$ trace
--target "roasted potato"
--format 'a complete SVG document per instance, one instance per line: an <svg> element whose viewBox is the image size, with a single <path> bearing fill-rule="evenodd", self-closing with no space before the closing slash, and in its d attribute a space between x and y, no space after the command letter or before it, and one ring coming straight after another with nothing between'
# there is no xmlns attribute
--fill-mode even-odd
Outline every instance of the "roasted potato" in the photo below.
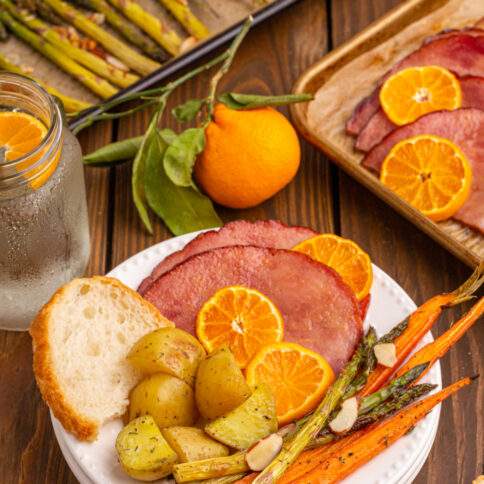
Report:
<svg viewBox="0 0 484 484"><path fill-rule="evenodd" d="M116 442L116 449L121 466L128 475L136 479L144 481L152 481L157 480L171 473L173 466L178 460L178 456L172 449L164 438L152 417L147 415L133 420L119 433Z"/></svg>
<svg viewBox="0 0 484 484"><path fill-rule="evenodd" d="M212 439L201 429L190 427L170 427L162 430L162 433L168 443L178 455L179 461L184 463L217 457L227 456L230 450L224 445Z"/></svg>
<svg viewBox="0 0 484 484"><path fill-rule="evenodd" d="M142 381L131 391L129 409L129 420L148 414L152 416L160 429L176 425L191 426L196 420L198 415L197 413L193 391L191 387L184 381L170 375L160 373L151 376Z"/></svg>
<svg viewBox="0 0 484 484"><path fill-rule="evenodd" d="M195 387L196 402L201 415L207 419L215 419L225 414L238 406L248 398L251 392L240 369L237 364L234 356L228 348L225 347L215 351L202 361L198 369Z"/></svg>
<svg viewBox="0 0 484 484"><path fill-rule="evenodd" d="M235 409L205 426L205 432L215 439L231 447L241 450L245 450L259 440L276 431L277 431L277 422L274 396L267 385L262 384L257 386L252 394L248 399Z"/></svg>
<svg viewBox="0 0 484 484"><path fill-rule="evenodd" d="M166 373L181 379L193 387L196 374L200 361L205 358L206 353L203 347L194 336L180 329L166 327L154 331L141 338L133 347L127 357L131 364L146 374L162 373Z"/></svg>

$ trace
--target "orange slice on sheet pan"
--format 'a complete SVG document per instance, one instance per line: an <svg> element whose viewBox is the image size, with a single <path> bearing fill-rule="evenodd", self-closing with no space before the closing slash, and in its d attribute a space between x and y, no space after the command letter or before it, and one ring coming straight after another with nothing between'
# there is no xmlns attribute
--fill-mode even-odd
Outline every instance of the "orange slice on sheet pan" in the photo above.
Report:
<svg viewBox="0 0 484 484"><path fill-rule="evenodd" d="M392 122L400 126L407 124L430 112L441 110L452 110L462 107L462 94L459 80L448 70L439 66L425 66L423 67L412 67L398 71L386 80L379 92L380 103L385 113Z"/></svg>
<svg viewBox="0 0 484 484"><path fill-rule="evenodd" d="M447 139L432 135L425 134L409 138L398 143L392 148L382 164L380 179L382 183L434 221L441 221L452 217L462 206L468 198L472 182L472 173L470 165L465 155L457 146Z"/></svg>

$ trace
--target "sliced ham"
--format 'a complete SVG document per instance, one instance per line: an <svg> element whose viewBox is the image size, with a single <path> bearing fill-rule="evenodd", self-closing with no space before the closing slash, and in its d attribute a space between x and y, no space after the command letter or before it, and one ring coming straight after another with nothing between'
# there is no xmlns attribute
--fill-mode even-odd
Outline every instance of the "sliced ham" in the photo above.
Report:
<svg viewBox="0 0 484 484"><path fill-rule="evenodd" d="M336 272L302 254L287 250L245 246L234 246L215 249L192 256L156 280L143 296L158 308L162 314L173 321L180 328L194 334L196 317L201 307L218 289L233 285L240 285L257 289L271 299L282 313L284 320L284 341L298 343L322 354L338 373L351 356L362 335L362 323L357 302L353 293Z"/></svg>
<svg viewBox="0 0 484 484"><path fill-rule="evenodd" d="M484 36L461 33L457 35L445 35L436 37L433 41L428 42L396 64L390 71L385 74L371 95L365 98L358 104L346 125L346 129L349 134L357 135L363 129L380 107L378 95L381 84L392 74L402 69L415 66L436 65L449 69L461 77L469 76L484 77Z"/></svg>
<svg viewBox="0 0 484 484"><path fill-rule="evenodd" d="M252 222L241 220L229 223L218 230L209 231L201 234L189 243L181 250L174 253L167 257L156 266L151 275L142 282L138 289L139 293L144 294L153 281L189 257L214 248L237 245L248 245L286 249L291 248L305 240L318 234L311 229L304 227L290 227L280 222L269 220Z"/></svg>
<svg viewBox="0 0 484 484"><path fill-rule="evenodd" d="M375 172L379 173L381 165L392 147L401 140L420 134L431 134L447 138L460 147L468 159L472 167L473 177L473 182L470 196L462 208L453 218L484 233L484 111L473 108L467 108L453 111L441 111L425 115L412 123L398 128L393 131L368 153L363 161L363 165Z"/></svg>
<svg viewBox="0 0 484 484"><path fill-rule="evenodd" d="M397 127L394 123L390 121L381 107L371 118L368 123L360 132L355 145L357 149L364 151L368 151L375 146L386 136ZM460 78L462 93L462 107L473 107L479 109L484 110L484 77L469 77Z"/></svg>

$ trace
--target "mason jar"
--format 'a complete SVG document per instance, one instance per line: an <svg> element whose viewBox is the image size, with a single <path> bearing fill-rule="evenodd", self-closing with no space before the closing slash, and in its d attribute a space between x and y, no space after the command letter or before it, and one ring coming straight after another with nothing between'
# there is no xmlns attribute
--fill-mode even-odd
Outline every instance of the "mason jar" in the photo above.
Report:
<svg viewBox="0 0 484 484"><path fill-rule="evenodd" d="M2 112L4 131L0 136L0 329L26 330L42 305L46 303L57 288L75 277L82 275L87 265L90 245L85 188L80 146L77 140L63 123L63 117L56 101L34 81L24 77L8 73L0 73L0 108ZM18 116L10 118L9 112L22 113L20 121L33 120L40 129L39 141L32 142L32 132L18 124ZM27 149L19 151L19 146Z"/></svg>

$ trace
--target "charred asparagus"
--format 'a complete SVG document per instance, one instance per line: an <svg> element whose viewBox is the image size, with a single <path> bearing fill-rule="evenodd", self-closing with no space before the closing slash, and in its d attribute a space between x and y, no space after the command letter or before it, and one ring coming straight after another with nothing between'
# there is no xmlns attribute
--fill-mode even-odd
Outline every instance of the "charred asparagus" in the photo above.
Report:
<svg viewBox="0 0 484 484"><path fill-rule="evenodd" d="M26 71L9 60L0 54L0 69L1 69L28 77L35 81L45 89L52 95L58 98L63 103L65 111L68 113L76 113L92 106L91 104L71 97L63 94L56 89L48 85L32 76Z"/></svg>
<svg viewBox="0 0 484 484"><path fill-rule="evenodd" d="M108 98L116 94L118 90L107 81L94 74L67 56L57 48L46 42L39 36L18 22L5 10L0 10L0 20L5 23L12 33L23 40L40 53L46 57L87 87L97 95L104 99Z"/></svg>
<svg viewBox="0 0 484 484"><path fill-rule="evenodd" d="M69 57L96 74L106 79L111 83L120 87L126 87L139 80L138 76L118 68L114 65L110 64L100 57L84 49L75 46L68 40L62 37L59 33L44 22L26 11L18 8L9 0L0 0L0 5L4 7L10 14L27 27L42 37Z"/></svg>
<svg viewBox="0 0 484 484"><path fill-rule="evenodd" d="M169 57L164 50L159 47L152 39L143 34L141 30L132 23L128 22L105 0L76 0L76 2L88 8L104 15L107 22L128 41L139 48L150 57L160 62L166 61Z"/></svg>
<svg viewBox="0 0 484 484"><path fill-rule="evenodd" d="M162 5L177 19L187 32L199 40L207 38L210 34L208 29L199 18L195 16L187 2L183 0L159 0Z"/></svg>
<svg viewBox="0 0 484 484"><path fill-rule="evenodd" d="M109 0L109 3L119 10L136 25L146 33L168 52L173 55L178 55L182 42L177 33L161 22L162 21L145 10L137 3L131 0Z"/></svg>
<svg viewBox="0 0 484 484"><path fill-rule="evenodd" d="M89 19L75 8L62 0L44 0L52 9L66 21L71 23L81 31L97 41L108 51L118 58L125 64L140 74L147 75L160 67L160 64L138 53L120 40L104 30Z"/></svg>

